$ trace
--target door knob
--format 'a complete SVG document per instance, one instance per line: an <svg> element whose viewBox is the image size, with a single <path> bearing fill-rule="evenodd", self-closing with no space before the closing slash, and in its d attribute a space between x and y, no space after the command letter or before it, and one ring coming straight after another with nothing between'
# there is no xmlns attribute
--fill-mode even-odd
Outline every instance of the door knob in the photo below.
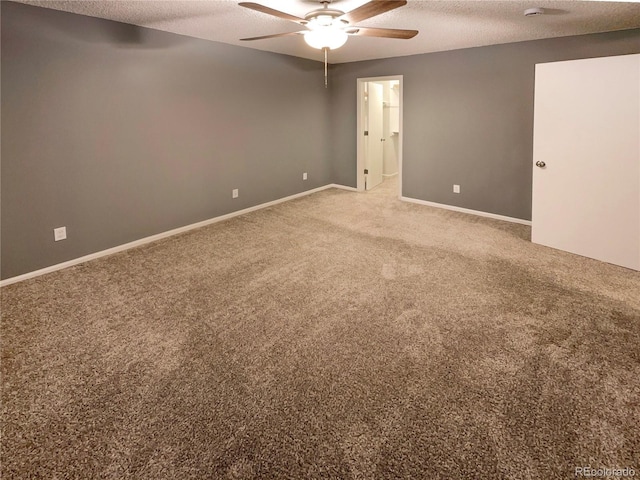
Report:
<svg viewBox="0 0 640 480"><path fill-rule="evenodd" d="M536 164L539 168L544 168L546 165L547 164L543 161L537 161Z"/></svg>

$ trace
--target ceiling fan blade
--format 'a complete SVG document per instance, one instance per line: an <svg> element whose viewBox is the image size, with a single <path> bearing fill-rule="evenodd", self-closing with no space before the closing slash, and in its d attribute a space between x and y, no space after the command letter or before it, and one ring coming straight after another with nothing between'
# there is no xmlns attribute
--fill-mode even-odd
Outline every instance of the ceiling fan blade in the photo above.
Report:
<svg viewBox="0 0 640 480"><path fill-rule="evenodd" d="M415 30L393 29L379 28L355 27L347 29L347 33L351 35L362 36L376 37L400 39L410 39L416 36L419 32Z"/></svg>
<svg viewBox="0 0 640 480"><path fill-rule="evenodd" d="M240 2L239 5L246 8L274 16L283 19L295 22L303 25L307 23L304 19L268 7L263 5L252 2Z"/></svg>
<svg viewBox="0 0 640 480"><path fill-rule="evenodd" d="M255 37L245 38L239 39L242 41L247 41L260 40L264 39L282 37L298 35L303 33L305 32L300 31L298 32L282 33Z"/></svg>
<svg viewBox="0 0 640 480"><path fill-rule="evenodd" d="M363 5L341 16L340 18L346 20L352 24L365 20L408 4L406 0L372 0Z"/></svg>

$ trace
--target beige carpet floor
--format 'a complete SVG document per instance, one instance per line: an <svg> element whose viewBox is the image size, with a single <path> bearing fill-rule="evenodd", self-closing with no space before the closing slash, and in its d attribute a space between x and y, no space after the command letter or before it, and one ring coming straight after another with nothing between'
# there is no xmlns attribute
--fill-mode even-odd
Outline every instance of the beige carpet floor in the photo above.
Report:
<svg viewBox="0 0 640 480"><path fill-rule="evenodd" d="M85 264L2 288L2 478L222 479L277 478L546 479L573 478L577 466L634 468L640 476L640 273L529 243L529 227L397 201L392 181L363 194L332 189Z"/></svg>

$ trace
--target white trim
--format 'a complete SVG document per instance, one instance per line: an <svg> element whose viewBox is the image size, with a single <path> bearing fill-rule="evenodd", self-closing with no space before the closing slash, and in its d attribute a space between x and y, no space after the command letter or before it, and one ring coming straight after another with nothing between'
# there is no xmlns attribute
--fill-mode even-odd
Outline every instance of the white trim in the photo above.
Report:
<svg viewBox="0 0 640 480"><path fill-rule="evenodd" d="M356 192L358 191L358 189L354 187L347 186L338 184L332 184L328 186L335 188L349 191Z"/></svg>
<svg viewBox="0 0 640 480"><path fill-rule="evenodd" d="M403 124L404 96L403 75L389 75L389 76L357 78L357 115L356 142L357 154L356 165L357 191L363 192L365 184L364 171L364 150L363 141L364 137L363 132L364 131L362 118L364 115L364 102L361 101L364 93L364 84L370 82L376 82L397 80L399 84L399 123L398 144L398 171L399 177L397 198L402 199L402 177L403 155L403 133L404 129Z"/></svg>
<svg viewBox="0 0 640 480"><path fill-rule="evenodd" d="M407 197L401 196L400 200L411 203L439 208L484 217L531 226L532 221L511 217L485 212L454 206L443 204Z"/></svg>
<svg viewBox="0 0 640 480"><path fill-rule="evenodd" d="M331 188L337 188L356 191L354 188L335 184L329 184L324 186L309 190L251 207L226 214L206 220L160 233L101 251L20 275L0 281L0 287L23 281L93 260L120 252L172 236L209 225L258 210L262 209Z"/></svg>
<svg viewBox="0 0 640 480"><path fill-rule="evenodd" d="M391 177L398 176L398 174L400 173L396 172L392 174L383 174L383 177L389 177L389 178Z"/></svg>

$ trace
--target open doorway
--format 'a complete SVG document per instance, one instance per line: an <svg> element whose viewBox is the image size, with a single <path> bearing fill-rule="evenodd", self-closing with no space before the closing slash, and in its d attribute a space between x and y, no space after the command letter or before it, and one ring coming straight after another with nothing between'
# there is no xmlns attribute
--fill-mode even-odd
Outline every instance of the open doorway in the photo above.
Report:
<svg viewBox="0 0 640 480"><path fill-rule="evenodd" d="M403 77L399 75L382 77L362 78L357 80L357 191L366 191L377 189L392 190L395 196L400 197L402 190L402 123Z"/></svg>

